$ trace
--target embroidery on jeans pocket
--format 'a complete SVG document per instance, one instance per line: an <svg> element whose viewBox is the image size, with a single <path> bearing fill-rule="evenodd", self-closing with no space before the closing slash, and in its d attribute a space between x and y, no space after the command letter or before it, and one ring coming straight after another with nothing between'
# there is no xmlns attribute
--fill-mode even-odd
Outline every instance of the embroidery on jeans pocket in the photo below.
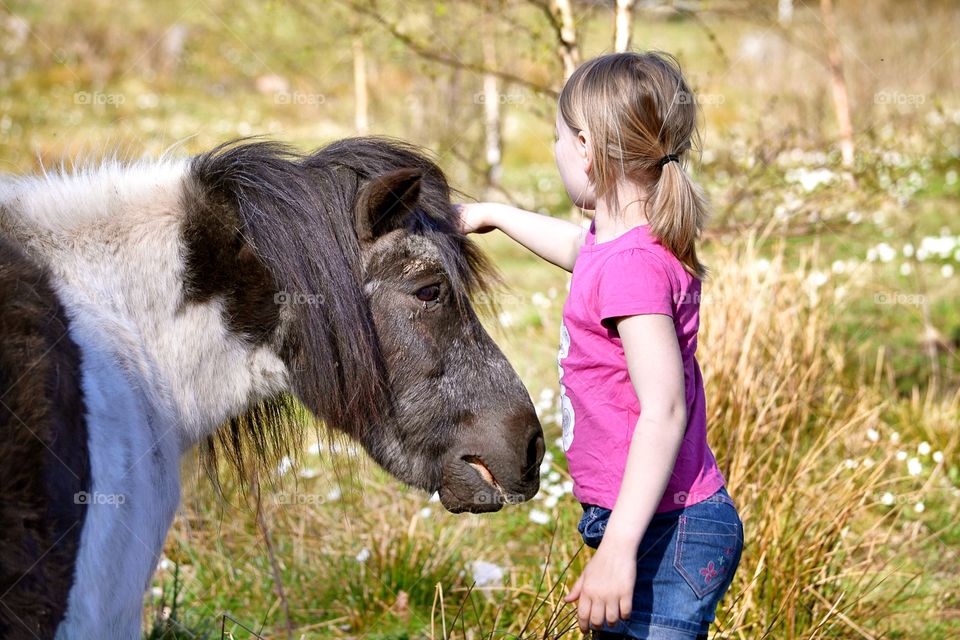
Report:
<svg viewBox="0 0 960 640"><path fill-rule="evenodd" d="M716 548L690 540L686 529L689 516L680 516L674 564L677 570L694 591L698 598L702 598L722 585L731 570L735 547L731 542L724 541L722 547ZM730 535L717 533L718 542ZM714 535L704 533L698 535Z"/></svg>
<svg viewBox="0 0 960 640"><path fill-rule="evenodd" d="M598 507L591 507L583 516L578 526L578 530L583 538L585 543L589 544L592 542L598 544L604 533L608 519L608 515L606 511Z"/></svg>

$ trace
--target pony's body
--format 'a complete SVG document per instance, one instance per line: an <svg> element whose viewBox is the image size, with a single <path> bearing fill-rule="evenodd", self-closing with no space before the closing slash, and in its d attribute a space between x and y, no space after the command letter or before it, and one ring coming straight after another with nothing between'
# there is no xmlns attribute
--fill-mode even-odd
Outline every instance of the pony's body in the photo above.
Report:
<svg viewBox="0 0 960 640"><path fill-rule="evenodd" d="M426 388L441 397L445 379L481 381L484 370L504 375L504 360L476 333L485 369L459 364L456 378L448 370L453 362L441 349L420 375L402 361L416 335L426 333L435 348L440 330L454 336L477 329L473 312L457 311L458 332L428 326L429 316L411 312L415 327L387 327L399 302L377 302L379 279L370 263L405 242L421 251L424 235L378 227L386 217L424 215L404 193L420 187L420 176L392 178L386 189L368 186L365 198L354 197L373 181L370 176L352 176L352 187L333 193L310 192L317 171L341 175L315 156L305 161L276 148L248 145L214 152L191 161L107 165L72 175L7 179L0 183L0 280L3 304L23 311L31 323L5 322L0 329L30 348L0 351L0 426L20 447L0 446L0 465L17 467L28 457L34 466L13 477L31 487L14 506L5 497L0 522L0 637L115 638L134 638L140 634L142 600L179 502L181 455L212 437L222 425L252 411L284 393L294 393L327 424L361 441L376 459L403 480L441 493L451 510L490 510L502 503L479 494L513 484L525 499L531 496L529 467L540 462L542 438L531 453L528 398L518 396L515 375L491 383L520 412L497 418L504 429L518 429L521 468L514 482L513 462L493 481L482 473L507 450L495 443L489 454L461 427L485 417L477 399L423 405ZM297 246L284 255L284 225L265 218L290 215L322 237L321 256L305 257ZM284 438L262 432L271 425L254 424L251 449L265 457ZM325 308L304 310L276 298L282 292L319 296ZM236 460L242 460L242 427L236 425L226 434ZM319 210L333 232L316 227L317 198L343 201ZM394 359L419 386L408 389L392 373ZM414 409L432 415L431 423L415 429ZM369 140L365 151L384 154L393 147ZM383 387L387 392L371 400L363 392ZM354 214L364 232L351 234ZM324 324L309 314L326 313ZM397 169L411 160L400 154ZM41 301L36 313L25 305ZM369 367L384 370L379 380Z"/></svg>

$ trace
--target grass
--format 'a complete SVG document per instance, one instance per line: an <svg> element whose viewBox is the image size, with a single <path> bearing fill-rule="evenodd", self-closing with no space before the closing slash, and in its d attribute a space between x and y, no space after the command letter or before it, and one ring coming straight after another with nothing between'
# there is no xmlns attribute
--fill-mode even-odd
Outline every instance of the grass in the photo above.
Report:
<svg viewBox="0 0 960 640"><path fill-rule="evenodd" d="M856 166L839 165L815 11L799 6L789 45L775 26L751 14L707 14L703 21L644 17L636 27L636 44L676 52L699 92L714 99L704 104L705 154L691 166L716 205L703 253L713 275L705 285L698 356L707 388L710 440L745 523L747 543L735 582L718 612L714 638L922 638L960 635L960 430L960 254L918 256L924 238L960 234L959 60L929 43L951 43L958 10L936 2L907 16L895 1L838 5L859 148ZM494 234L477 239L503 271L510 288L496 294L501 314L485 319L489 329L525 381L543 419L550 457L542 469L543 491L533 502L483 516L453 516L420 493L401 486L344 443L303 452L299 466L264 479L259 507L226 476L223 502L189 459L185 462L183 502L146 601L145 624L150 639L286 637L307 638L574 638L572 609L559 600L589 557L575 530L580 509L569 494L556 417L556 334L569 277ZM328 24L314 25L287 3L74 0L56 13L28 1L0 8L0 29L14 28L14 15L29 21L26 39L6 38L0 56L0 171L25 172L80 157L157 155L176 142L180 153L196 153L234 136L261 133L307 148L352 133L348 34L352 18L331 9ZM483 183L461 156L480 155L479 78L426 64L371 27L365 34L371 68L374 129L434 148L456 185L472 194L484 194ZM553 100L506 85L503 189L522 205L574 219L552 161ZM537 10L506 2L502 57L533 78L547 78L557 67ZM439 24L430 37L450 51L472 52L472 7L382 3L413 25ZM600 10L581 22L585 57L607 48L609 17ZM164 37L175 23L187 27L187 47L173 71L158 61ZM292 95L324 98L297 102L255 87L263 75L283 75ZM502 568L500 579L474 585L477 560ZM923 97L918 105L881 104L876 97L893 92ZM890 246L890 259L869 259L882 242Z"/></svg>

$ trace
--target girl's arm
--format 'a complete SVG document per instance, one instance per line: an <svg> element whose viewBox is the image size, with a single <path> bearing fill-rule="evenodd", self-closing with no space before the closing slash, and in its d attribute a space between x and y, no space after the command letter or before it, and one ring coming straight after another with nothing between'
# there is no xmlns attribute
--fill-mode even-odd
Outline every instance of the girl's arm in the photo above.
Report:
<svg viewBox="0 0 960 640"><path fill-rule="evenodd" d="M586 235L586 231L578 225L571 222L497 203L471 203L458 205L461 216L461 229L466 233L477 232L482 233L498 228L514 240L545 260L568 271L572 271L580 248Z"/></svg>
<svg viewBox="0 0 960 640"><path fill-rule="evenodd" d="M578 615L581 628L586 631L588 622L599 627L604 620L611 624L630 615L635 578L637 549L656 508L663 496L676 461L687 423L683 366L673 320L668 315L644 314L617 319L617 328L623 345L630 377L643 409L632 438L620 491L599 548L565 600L571 602L579 598Z"/></svg>

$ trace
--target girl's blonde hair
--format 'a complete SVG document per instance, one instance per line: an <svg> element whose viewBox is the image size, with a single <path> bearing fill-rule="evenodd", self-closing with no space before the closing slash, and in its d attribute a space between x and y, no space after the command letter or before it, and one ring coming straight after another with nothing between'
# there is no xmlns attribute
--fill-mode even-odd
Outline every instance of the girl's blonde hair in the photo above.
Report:
<svg viewBox="0 0 960 640"><path fill-rule="evenodd" d="M687 271L702 280L708 270L697 258L696 245L708 216L708 204L702 188L689 177L682 165L691 149L700 142L697 126L697 104L675 58L664 52L626 52L603 55L587 62L576 69L563 88L559 100L560 118L575 132L589 130L594 159L590 178L598 199L605 199L616 213L619 209L616 186L621 179L628 179L646 188L650 195L647 216L652 234L677 257ZM668 155L676 155L679 161L660 162Z"/></svg>

